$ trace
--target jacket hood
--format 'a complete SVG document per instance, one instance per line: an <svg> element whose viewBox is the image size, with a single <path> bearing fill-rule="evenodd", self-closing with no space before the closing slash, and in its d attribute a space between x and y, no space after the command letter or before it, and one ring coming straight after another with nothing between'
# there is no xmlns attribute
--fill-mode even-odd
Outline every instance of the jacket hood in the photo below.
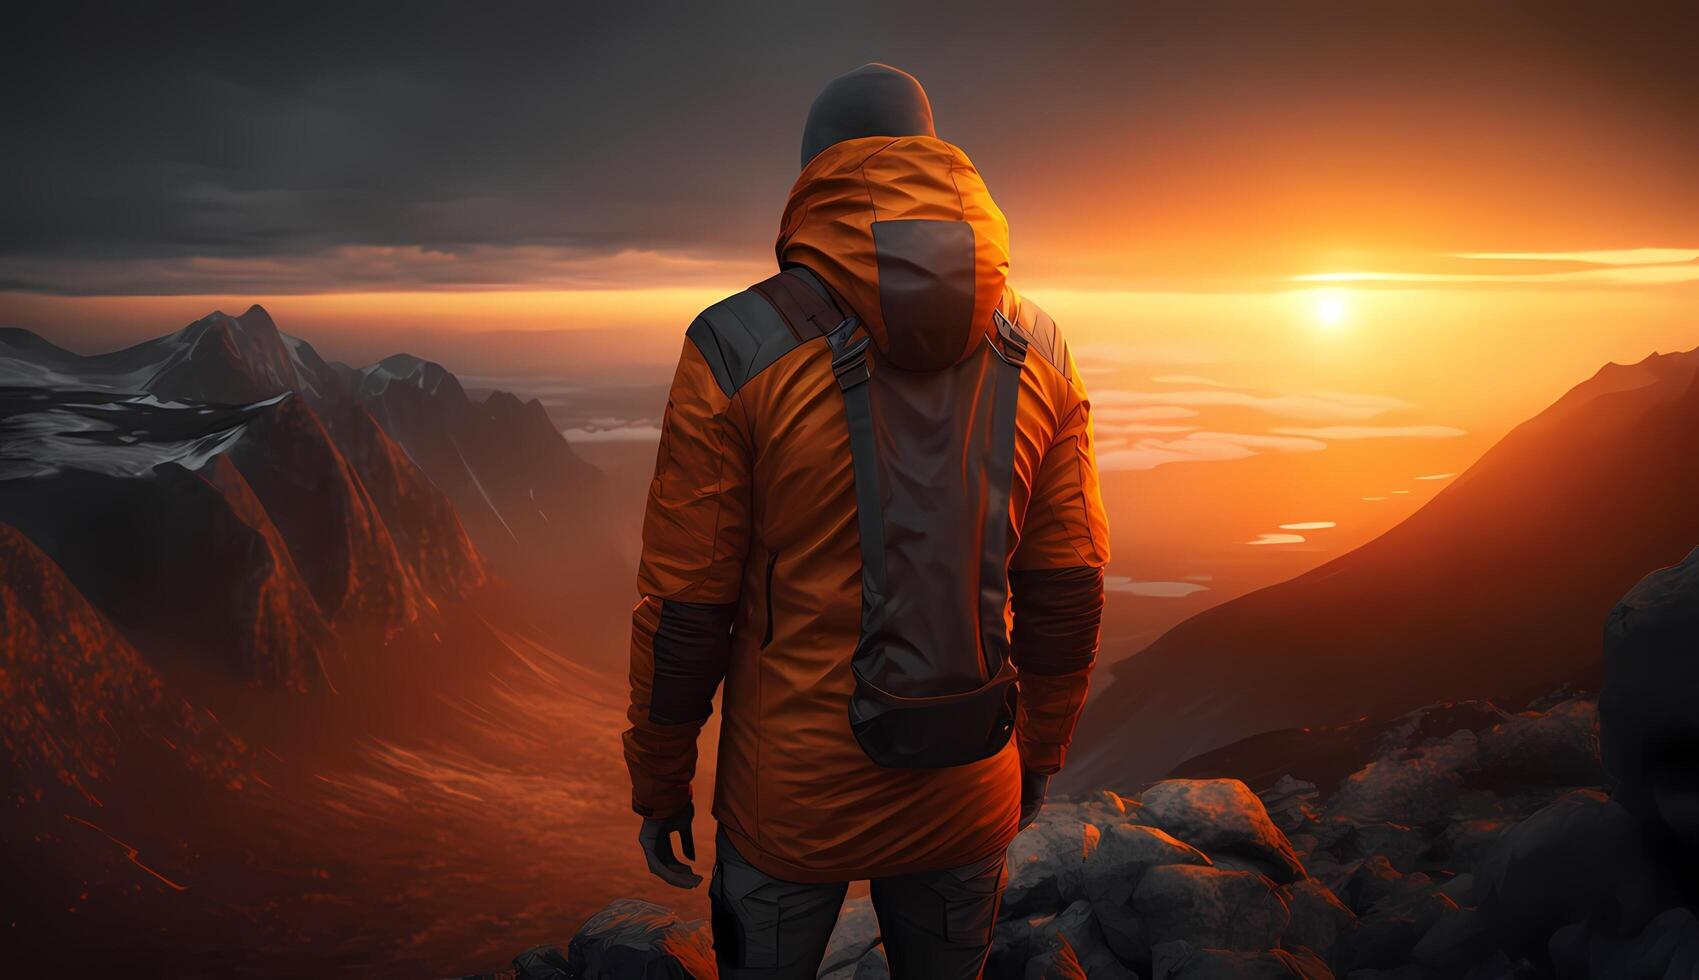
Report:
<svg viewBox="0 0 1699 980"><path fill-rule="evenodd" d="M898 368L936 371L963 359L988 334L995 335L992 313L1004 299L1009 265L1008 225L970 159L958 148L933 136L855 138L828 147L811 160L791 190L776 247L781 267L800 263L816 273L861 318L879 351Z"/></svg>
<svg viewBox="0 0 1699 980"><path fill-rule="evenodd" d="M936 136L931 106L923 87L912 75L882 63L870 63L833 79L813 102L804 127L801 162L803 168L827 147L845 140L877 136Z"/></svg>

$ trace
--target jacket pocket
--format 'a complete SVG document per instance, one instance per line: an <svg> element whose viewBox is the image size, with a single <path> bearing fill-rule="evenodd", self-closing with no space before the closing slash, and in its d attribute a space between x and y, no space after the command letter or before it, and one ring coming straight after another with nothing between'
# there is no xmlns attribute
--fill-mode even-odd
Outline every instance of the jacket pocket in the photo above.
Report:
<svg viewBox="0 0 1699 980"><path fill-rule="evenodd" d="M775 614L773 607L773 583L776 565L779 555L778 551L770 551L766 567L764 592L766 612L766 623L760 648L765 649L772 642L774 635Z"/></svg>

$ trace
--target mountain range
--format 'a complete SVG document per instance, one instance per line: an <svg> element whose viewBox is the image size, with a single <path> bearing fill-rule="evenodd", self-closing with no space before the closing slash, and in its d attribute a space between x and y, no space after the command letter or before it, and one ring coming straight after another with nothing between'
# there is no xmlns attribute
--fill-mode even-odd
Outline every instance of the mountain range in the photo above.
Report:
<svg viewBox="0 0 1699 980"><path fill-rule="evenodd" d="M617 769L618 688L609 666L624 656L622 615L593 615L630 602L632 561L604 518L605 476L574 453L540 404L502 392L470 393L442 366L403 354L360 369L325 359L256 306L236 317L217 312L165 336L105 354L74 354L25 329L0 329L0 840L10 887L0 890L0 923L11 923L7 964L26 971L80 950L147 975L369 975L372 962L424 974L420 935L434 935L433 958L462 955L532 913L571 918L587 896L557 894L521 874L525 851L560 853L574 840L602 839L631 818L618 794L601 792ZM585 858L609 881L641 873L609 854ZM552 800L533 822L514 816L546 793Z"/></svg>
<svg viewBox="0 0 1699 980"><path fill-rule="evenodd" d="M0 518L37 544L86 598L140 645L178 655L184 647L261 686L303 691L335 685L329 667L340 635L352 631L387 637L405 629L429 630L439 607L500 585L529 598L533 621L554 616L551 595L588 563L604 571L612 550L593 518L601 475L573 453L538 403L498 392L474 401L441 366L402 354L361 370L322 359L309 343L280 332L266 311L256 305L238 317L216 312L176 332L119 351L87 356L64 350L25 329L0 329Z"/></svg>
<svg viewBox="0 0 1699 980"><path fill-rule="evenodd" d="M1531 698L1561 684L1596 690L1601 630L1615 601L1650 570L1676 563L1699 537L1699 455L1691 451L1699 428L1699 349L1607 366L1511 432L1419 511L1368 544L1288 581L1244 595L1189 618L1116 666L1085 712L1063 783L1069 787L1136 786L1165 775L1176 763L1247 736L1280 729L1392 716L1429 702L1475 697Z"/></svg>

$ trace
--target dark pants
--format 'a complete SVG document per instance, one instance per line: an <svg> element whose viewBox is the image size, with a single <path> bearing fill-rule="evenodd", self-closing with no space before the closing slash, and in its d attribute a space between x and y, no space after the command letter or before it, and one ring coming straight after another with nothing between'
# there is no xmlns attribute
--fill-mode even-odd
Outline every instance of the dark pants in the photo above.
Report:
<svg viewBox="0 0 1699 980"><path fill-rule="evenodd" d="M766 875L748 863L722 832L717 837L718 856L709 890L714 942L721 980L813 980L823 958L849 883L812 884L785 882ZM1003 853L990 859L958 868L871 880L871 895L893 980L970 980L979 976L988 953L1006 875Z"/></svg>

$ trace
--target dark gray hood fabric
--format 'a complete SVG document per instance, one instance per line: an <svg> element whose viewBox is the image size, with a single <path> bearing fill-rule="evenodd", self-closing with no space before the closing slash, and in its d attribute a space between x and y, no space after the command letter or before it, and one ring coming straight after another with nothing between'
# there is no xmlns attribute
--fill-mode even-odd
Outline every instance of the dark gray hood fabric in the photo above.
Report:
<svg viewBox="0 0 1699 980"><path fill-rule="evenodd" d="M920 82L908 73L880 63L870 63L834 79L827 84L812 104L804 130L800 165L805 168L821 151L840 141L872 136L936 136L930 103Z"/></svg>

